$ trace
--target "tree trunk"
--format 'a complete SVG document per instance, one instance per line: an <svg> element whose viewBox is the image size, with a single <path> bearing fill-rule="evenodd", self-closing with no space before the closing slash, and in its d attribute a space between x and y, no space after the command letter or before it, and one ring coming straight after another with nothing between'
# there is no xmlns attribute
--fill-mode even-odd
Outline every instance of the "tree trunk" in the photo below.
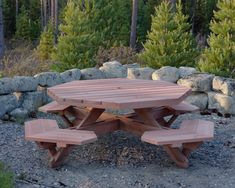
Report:
<svg viewBox="0 0 235 188"><path fill-rule="evenodd" d="M192 25L192 33L195 34L195 19L196 5L196 0L191 0L190 6L191 4L190 9L190 14Z"/></svg>
<svg viewBox="0 0 235 188"><path fill-rule="evenodd" d="M48 25L47 24L47 20L48 22L47 17L47 0L43 0L43 12L44 20L43 18L44 26Z"/></svg>
<svg viewBox="0 0 235 188"><path fill-rule="evenodd" d="M137 24L138 8L138 0L133 0L132 16L131 28L130 41L130 46L131 48L135 48L136 46L136 36Z"/></svg>
<svg viewBox="0 0 235 188"><path fill-rule="evenodd" d="M4 54L4 47L5 49L4 44L4 37L3 22L3 11L2 4L2 0L0 0L0 58L2 58Z"/></svg>
<svg viewBox="0 0 235 188"><path fill-rule="evenodd" d="M16 0L15 2L16 4L16 8L15 6L16 10L16 18L17 18L19 11L19 0Z"/></svg>
<svg viewBox="0 0 235 188"><path fill-rule="evenodd" d="M41 27L42 31L45 25L44 24L44 14L43 9L44 11L43 6L43 0L40 0L40 13Z"/></svg>
<svg viewBox="0 0 235 188"><path fill-rule="evenodd" d="M58 30L58 26L59 24L58 21L59 23L58 18L58 14L59 10L58 7L59 9L58 4L58 0L55 0L55 41L57 44Z"/></svg>

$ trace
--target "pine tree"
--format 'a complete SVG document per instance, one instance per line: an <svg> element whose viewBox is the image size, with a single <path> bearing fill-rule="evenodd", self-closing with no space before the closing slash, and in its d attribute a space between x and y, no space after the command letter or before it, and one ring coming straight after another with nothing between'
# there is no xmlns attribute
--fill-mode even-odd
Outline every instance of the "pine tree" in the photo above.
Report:
<svg viewBox="0 0 235 188"><path fill-rule="evenodd" d="M217 75L235 77L235 0L220 0L217 5L218 11L214 13L214 20L210 23L211 34L208 41L209 45L209 48L206 48L199 63L199 68L203 71L213 73Z"/></svg>
<svg viewBox="0 0 235 188"><path fill-rule="evenodd" d="M49 60L51 57L51 55L54 50L54 41L53 28L51 22L49 22L48 26L44 28L44 30L41 34L40 38L40 42L36 50L36 53L41 61Z"/></svg>
<svg viewBox="0 0 235 188"><path fill-rule="evenodd" d="M196 47L196 43L191 33L189 32L190 26L187 22L188 17L182 13L182 8L181 3L178 3L176 7L176 11L173 11L173 8L168 1L164 1L155 9L155 14L152 18L152 22L151 31L149 32L147 37L148 39L144 45L144 52L139 57L149 66L154 68L158 68L166 65L179 67L180 66L191 66L195 64L195 60L198 55L198 51Z"/></svg>
<svg viewBox="0 0 235 188"><path fill-rule="evenodd" d="M77 5L74 1L69 1L67 5L65 10L63 22L60 26L60 30L61 34L58 38L58 44L53 55L53 59L59 63L54 65L53 69L58 71L62 71L73 68L78 68L82 69L94 65L94 61L92 58L96 52L97 44L96 38L96 33L91 30L89 22L89 17L90 5L86 4L87 6L85 10L80 4Z"/></svg>

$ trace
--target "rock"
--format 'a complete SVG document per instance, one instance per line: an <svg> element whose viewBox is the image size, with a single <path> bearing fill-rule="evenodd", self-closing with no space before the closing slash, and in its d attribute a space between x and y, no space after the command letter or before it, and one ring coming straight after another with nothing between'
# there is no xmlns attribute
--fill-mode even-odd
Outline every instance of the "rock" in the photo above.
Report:
<svg viewBox="0 0 235 188"><path fill-rule="evenodd" d="M166 67L163 67L159 69L154 72L153 71L152 78L154 80L162 80L175 83L179 78L179 70L177 68L168 66L164 66Z"/></svg>
<svg viewBox="0 0 235 188"><path fill-rule="evenodd" d="M0 112L0 117L3 117L6 113L10 112L14 109L18 107L18 102L16 96L12 94L8 94L10 95L1 95L0 98L0 105L1 103Z"/></svg>
<svg viewBox="0 0 235 188"><path fill-rule="evenodd" d="M28 118L28 111L26 109L20 108L17 108L11 112L10 113L10 117L11 115L10 119L19 123L23 123L25 120L26 119Z"/></svg>
<svg viewBox="0 0 235 188"><path fill-rule="evenodd" d="M62 78L63 82L69 82L75 80L80 80L81 76L81 71L78 69L70 69L72 70L68 70L60 74L61 78Z"/></svg>
<svg viewBox="0 0 235 188"><path fill-rule="evenodd" d="M191 67L179 67L179 72L180 78L185 78L189 76L198 72L195 68Z"/></svg>
<svg viewBox="0 0 235 188"><path fill-rule="evenodd" d="M89 68L81 70L81 75L82 73L81 78L82 80L86 80L99 79L104 79L105 77L104 73L100 70L96 68Z"/></svg>
<svg viewBox="0 0 235 188"><path fill-rule="evenodd" d="M199 74L194 74L185 78L182 78L178 80L177 84L187 87L192 89L192 91L201 91L199 92L211 91L212 87L212 81L214 77L214 75L201 73Z"/></svg>
<svg viewBox="0 0 235 188"><path fill-rule="evenodd" d="M122 65L122 64L117 61L111 61L113 62L109 62L103 63L103 66L98 69L101 70L104 74L106 78L126 78L127 76L127 68Z"/></svg>
<svg viewBox="0 0 235 188"><path fill-rule="evenodd" d="M10 78L4 78L0 79L0 94L9 94L13 92L13 90L12 79Z"/></svg>
<svg viewBox="0 0 235 188"><path fill-rule="evenodd" d="M32 91L36 91L37 89L38 84L38 80L37 79L33 77L21 76L17 76L12 79L13 84L14 92L19 92Z"/></svg>
<svg viewBox="0 0 235 188"><path fill-rule="evenodd" d="M212 86L213 88L213 90L222 92L223 94L231 96L235 96L235 80L233 79L226 78L217 76L215 76L213 80Z"/></svg>
<svg viewBox="0 0 235 188"><path fill-rule="evenodd" d="M42 98L43 102L43 106L44 105L53 101L53 100L47 93L47 88L45 87L38 86L37 90L43 93L42 94L43 100Z"/></svg>
<svg viewBox="0 0 235 188"><path fill-rule="evenodd" d="M62 83L63 81L60 74L56 72L44 72L39 74L38 74L34 76L38 81L38 84L41 86L45 86L49 87L57 85Z"/></svg>
<svg viewBox="0 0 235 188"><path fill-rule="evenodd" d="M37 92L31 92L23 93L22 96L21 95L19 102L20 100L20 106L25 109L29 112L33 112L37 111L38 108L43 105L43 92L39 91L35 91Z"/></svg>
<svg viewBox="0 0 235 188"><path fill-rule="evenodd" d="M155 70L151 68L147 67L145 68L128 68L127 78L132 79L139 79L152 80L152 74Z"/></svg>
<svg viewBox="0 0 235 188"><path fill-rule="evenodd" d="M205 110L207 108L208 104L208 95L205 93L198 92L194 92L186 98L185 101L200 108L200 110Z"/></svg>
<svg viewBox="0 0 235 188"><path fill-rule="evenodd" d="M124 64L123 66L127 68L127 69L130 68L140 68L140 64L136 63L132 63L134 64Z"/></svg>
<svg viewBox="0 0 235 188"><path fill-rule="evenodd" d="M208 92L209 102L209 103L208 109L217 109L220 113L224 114L228 113L231 114L235 114L235 98L230 96L225 95L220 93L212 92Z"/></svg>

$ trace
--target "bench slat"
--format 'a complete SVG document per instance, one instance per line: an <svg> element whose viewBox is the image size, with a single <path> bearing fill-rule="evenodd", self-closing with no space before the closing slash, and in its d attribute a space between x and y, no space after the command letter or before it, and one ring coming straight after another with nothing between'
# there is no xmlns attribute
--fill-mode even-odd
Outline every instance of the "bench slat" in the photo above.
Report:
<svg viewBox="0 0 235 188"><path fill-rule="evenodd" d="M26 137L27 140L31 140L41 142L56 143L60 143L71 145L80 145L89 143L97 140L97 137L93 131L74 130L63 129L59 129L53 131L40 133Z"/></svg>
<svg viewBox="0 0 235 188"><path fill-rule="evenodd" d="M97 138L96 134L92 131L79 130L59 129L59 128L55 120L38 119L38 120L29 121L25 123L25 139L28 140L39 142L55 143L60 146L65 145L79 145L89 143L97 140Z"/></svg>
<svg viewBox="0 0 235 188"><path fill-rule="evenodd" d="M36 120L29 121L25 123L25 135L26 137L32 135L43 132L47 132L55 130L59 129L58 128L57 122L54 120L38 119Z"/></svg>
<svg viewBox="0 0 235 188"><path fill-rule="evenodd" d="M152 144L159 145L172 145L186 143L203 141L204 140L209 140L213 138L214 126L215 125L211 122L202 120L187 120L182 123L182 126L178 129L165 130L149 131L146 132L142 135L141 140Z"/></svg>
<svg viewBox="0 0 235 188"><path fill-rule="evenodd" d="M47 104L39 108L39 111L43 112L47 112L56 113L60 112L68 108L69 106L70 108L70 105L66 105L60 104L55 101L52 102Z"/></svg>
<svg viewBox="0 0 235 188"><path fill-rule="evenodd" d="M178 112L184 113L185 112L195 112L199 110L199 108L197 106L193 105L190 104L184 101L176 105L172 105L167 108L169 108L174 110Z"/></svg>

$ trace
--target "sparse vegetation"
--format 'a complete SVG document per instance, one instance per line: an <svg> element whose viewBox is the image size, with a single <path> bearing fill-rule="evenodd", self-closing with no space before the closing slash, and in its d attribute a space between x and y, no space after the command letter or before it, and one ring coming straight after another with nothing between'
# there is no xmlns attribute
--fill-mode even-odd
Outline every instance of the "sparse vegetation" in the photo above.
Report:
<svg viewBox="0 0 235 188"><path fill-rule="evenodd" d="M13 173L9 172L9 170L7 170L7 168L2 164L4 163L0 162L0 187L3 188L13 188L14 184L13 183Z"/></svg>

